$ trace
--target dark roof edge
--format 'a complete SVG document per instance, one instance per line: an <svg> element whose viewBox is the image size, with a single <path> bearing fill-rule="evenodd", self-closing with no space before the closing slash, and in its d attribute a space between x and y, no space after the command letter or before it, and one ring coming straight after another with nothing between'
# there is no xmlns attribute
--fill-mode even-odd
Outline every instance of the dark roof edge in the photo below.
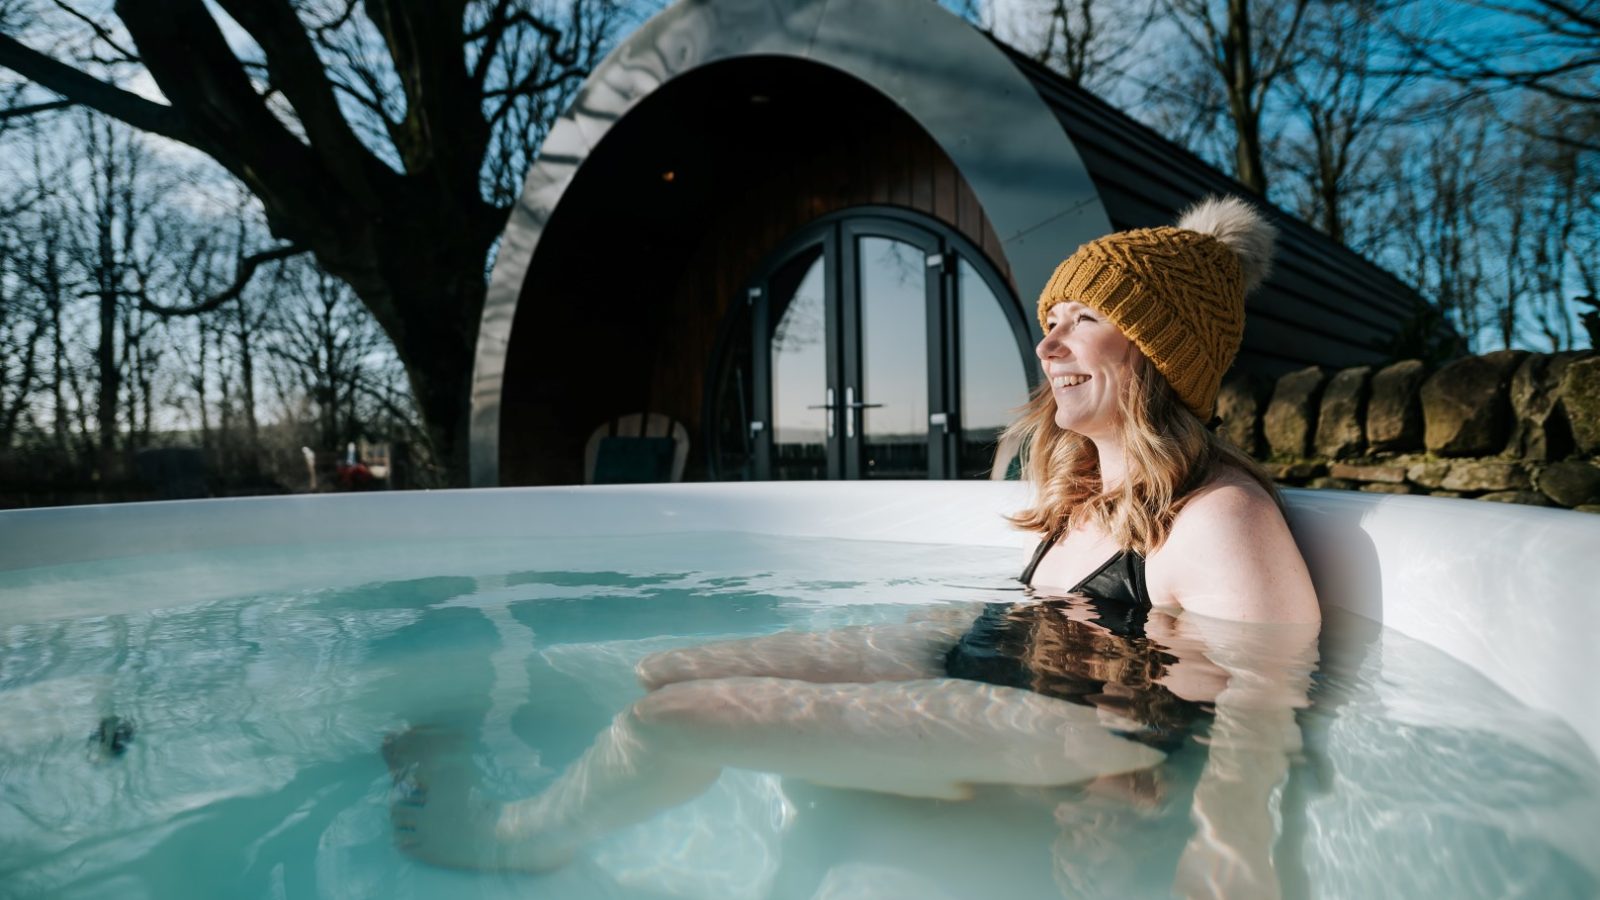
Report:
<svg viewBox="0 0 1600 900"><path fill-rule="evenodd" d="M1362 267L1381 280L1392 283L1397 292L1432 305L1421 293L1387 269L1342 243L1333 239L1245 186L1232 176L1218 169L1188 149L1167 138L1084 88L1074 85L1058 74L987 32L982 32L1013 61L1030 81L1043 84L1051 90L1072 95L1093 106L1107 116L1119 119L1157 143L1169 148L1173 155L1206 169L1230 183L1240 196L1274 213L1279 225L1297 231L1302 238L1328 248L1331 253L1343 255L1351 263ZM1045 102L1053 107L1047 94L1040 93Z"/></svg>

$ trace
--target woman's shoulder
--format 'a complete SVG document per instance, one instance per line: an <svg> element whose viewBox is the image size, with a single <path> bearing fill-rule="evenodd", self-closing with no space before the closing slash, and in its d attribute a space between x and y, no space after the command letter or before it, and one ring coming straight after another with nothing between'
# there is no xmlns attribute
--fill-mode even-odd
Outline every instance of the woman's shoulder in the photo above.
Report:
<svg viewBox="0 0 1600 900"><path fill-rule="evenodd" d="M1276 500L1261 484L1244 472L1230 466L1223 466L1192 494L1173 521L1173 530L1183 527L1189 530L1211 530L1217 527L1260 525L1265 518L1282 522L1281 510Z"/></svg>
<svg viewBox="0 0 1600 900"><path fill-rule="evenodd" d="M1304 560L1274 497L1248 474L1229 468L1217 473L1192 495L1174 519L1167 541L1152 557L1149 576L1153 593L1159 589L1168 601L1200 613L1219 617L1263 621L1304 621L1316 619L1316 601Z"/></svg>

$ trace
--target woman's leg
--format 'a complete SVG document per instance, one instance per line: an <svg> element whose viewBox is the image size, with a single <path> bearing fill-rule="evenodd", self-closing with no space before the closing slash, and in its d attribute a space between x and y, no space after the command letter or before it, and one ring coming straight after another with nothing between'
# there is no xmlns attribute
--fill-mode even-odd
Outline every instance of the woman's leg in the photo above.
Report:
<svg viewBox="0 0 1600 900"><path fill-rule="evenodd" d="M781 678L736 677L685 682L661 687L618 716L589 750L540 795L500 806L477 800L462 763L433 753L428 742L405 735L388 745L387 756L398 781L417 785L415 795L394 804L394 821L403 846L418 858L448 866L539 870L561 865L586 841L698 796L728 767L765 771L831 786L950 800L966 796L972 784L1061 785L1152 766L1164 757L1159 751L1109 733L1093 710L1016 689L952 679L863 684L821 684Z"/></svg>
<svg viewBox="0 0 1600 900"><path fill-rule="evenodd" d="M636 670L642 684L649 690L680 682L743 676L763 676L821 683L842 683L913 680L943 676L945 655L970 625L974 615L959 613L916 623L844 627L822 632L787 632L754 638L720 642L652 654L641 661Z"/></svg>

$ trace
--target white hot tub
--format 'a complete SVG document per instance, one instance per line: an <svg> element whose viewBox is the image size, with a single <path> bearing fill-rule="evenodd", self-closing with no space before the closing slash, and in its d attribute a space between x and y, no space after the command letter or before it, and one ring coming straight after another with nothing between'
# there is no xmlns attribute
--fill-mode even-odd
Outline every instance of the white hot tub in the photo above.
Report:
<svg viewBox="0 0 1600 900"><path fill-rule="evenodd" d="M993 586L1020 568L1033 542L1001 519L1024 502L1024 487L1014 483L853 483L836 482L512 489L196 501L0 512L0 652L0 753L0 832L35 828L40 808L65 801L104 811L127 783L64 801L40 792L45 781L134 776L133 758L75 774L28 758L83 744L94 704L73 694L111 691L116 663L87 660L67 678L42 674L77 641L111 640L117 659L126 629L189 628L199 654L210 638L182 612L242 593L303 601L369 583L429 584L459 569L464 547L493 548L478 572L515 570L520 545L576 547L583 537L603 542L614 560L601 593L628 590L627 538L649 547L656 570L714 570L731 542L771 548L773 562L740 561L747 570L783 570L841 610L883 598L855 598L830 575L872 562L897 600L964 578ZM1471 501L1287 490L1290 519L1330 616L1344 610L1386 627L1363 640L1356 664L1373 675L1318 727L1337 742L1342 721L1382 707L1394 727L1366 732L1336 775L1375 764L1401 735L1460 733L1432 731L1436 709L1473 710L1476 696L1509 695L1528 709L1476 730L1503 756L1555 771L1563 798L1491 798L1498 837L1467 827L1459 858L1481 856L1472 841L1538 841L1539 852L1572 864L1580 891L1600 885L1591 850L1600 821L1600 706L1592 667L1600 634L1600 516ZM37 893L156 895L165 883L138 862L172 852L162 835L244 796L269 796L316 767L279 761L250 776L233 773L231 788L163 779L161 791L184 797L159 819L130 817L104 840L126 858L93 879L63 873L68 860L82 867L90 826L51 826L16 847L0 840L0 869ZM1369 835L1371 855L1404 854L1395 841L1430 841L1426 824L1387 832L1380 803L1359 798L1304 801L1283 827L1301 831L1301 882L1284 875L1289 893L1356 897L1394 873L1365 882L1332 835ZM608 884L593 896L786 896L779 836L740 851L734 874L710 883L712 864L693 856L643 867L619 845L597 856L588 874ZM478 600L433 602L470 606L498 628L491 702L517 705L538 694L521 661L554 632L516 618L517 580L499 576L477 579ZM948 896L966 896L958 881L905 873L882 859L830 864L800 896L889 896L942 884ZM364 789L305 838L312 846L353 846L370 857L381 836L382 772L359 763ZM349 680L326 652L306 658L304 675L260 657L240 662L239 698L276 677L334 687ZM612 667L588 673L602 705L628 702L627 666L617 661L655 639L642 629L619 642L583 642ZM725 780L718 809L751 810L754 797L787 797L737 833L763 835L797 802L770 781ZM303 890L322 895L381 896L386 883L327 860L306 863ZM195 890L294 890L296 867L280 863L241 882L238 872L194 876ZM287 658L327 637L308 631L303 640L273 631L271 614L241 606L229 619L257 645L283 639ZM391 720L369 709L328 737L365 761ZM317 817L317 801L307 799L243 844L243 872L254 872L274 835ZM426 874L411 896L460 890L454 875ZM1431 685L1443 657L1465 664L1463 680ZM156 753L160 723L144 722L135 748ZM1402 813L1427 822L1430 795L1408 799ZM363 615L409 616L366 598ZM1414 883L1417 890L1459 889L1449 878ZM924 581L894 577L907 568L923 571ZM1418 865L1402 863L1401 878L1420 877ZM816 616L822 628L847 613ZM574 656L538 650L559 663ZM1523 876L1506 869L1501 887Z"/></svg>

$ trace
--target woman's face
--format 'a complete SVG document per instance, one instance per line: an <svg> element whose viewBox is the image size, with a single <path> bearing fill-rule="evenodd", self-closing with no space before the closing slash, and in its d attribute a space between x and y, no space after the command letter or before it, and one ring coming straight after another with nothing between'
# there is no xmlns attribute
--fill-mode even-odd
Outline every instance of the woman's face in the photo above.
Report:
<svg viewBox="0 0 1600 900"><path fill-rule="evenodd" d="M1046 379L1050 383L1056 406L1055 423L1060 427L1092 438L1112 435L1121 416L1118 399L1132 377L1133 357L1137 350L1130 340L1094 309L1077 302L1063 302L1051 307L1047 314L1048 330L1036 348Z"/></svg>

